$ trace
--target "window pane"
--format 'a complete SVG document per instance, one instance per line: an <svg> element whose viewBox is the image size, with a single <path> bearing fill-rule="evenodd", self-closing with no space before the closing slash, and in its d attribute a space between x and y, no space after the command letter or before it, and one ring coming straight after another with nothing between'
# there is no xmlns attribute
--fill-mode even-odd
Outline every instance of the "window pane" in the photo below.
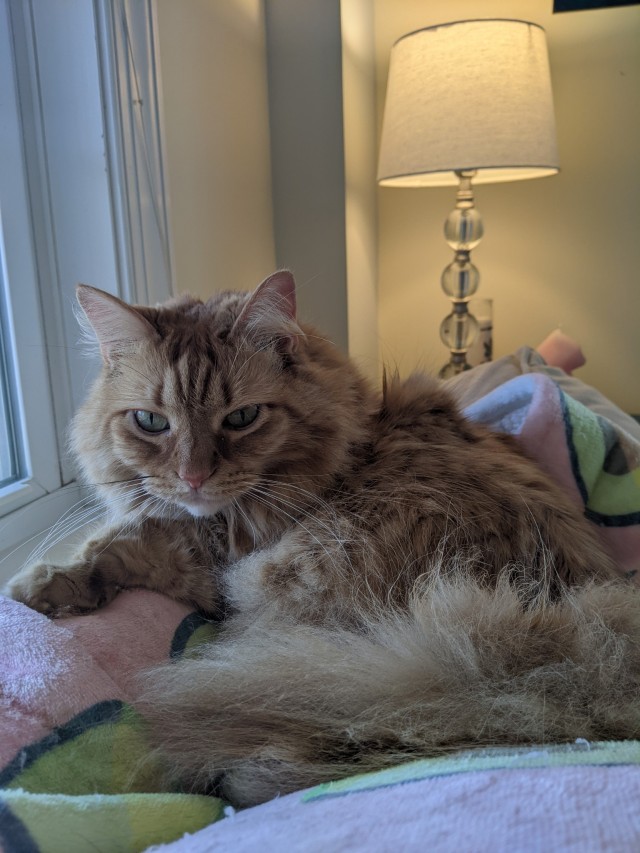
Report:
<svg viewBox="0 0 640 853"><path fill-rule="evenodd" d="M19 470L14 423L11 406L11 390L7 348L5 344L6 340L6 314L4 308L4 292L0 292L0 307L0 488L18 479ZM5 282L0 278L0 289L5 288Z"/></svg>

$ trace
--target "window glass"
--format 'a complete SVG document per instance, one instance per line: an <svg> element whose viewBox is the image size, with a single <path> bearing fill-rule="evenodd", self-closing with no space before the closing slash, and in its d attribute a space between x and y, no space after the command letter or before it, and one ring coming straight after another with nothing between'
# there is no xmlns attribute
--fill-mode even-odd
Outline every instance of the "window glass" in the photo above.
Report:
<svg viewBox="0 0 640 853"><path fill-rule="evenodd" d="M19 473L17 451L10 398L10 389L9 374L3 328L5 324L5 319L0 309L0 489L18 479ZM4 282L0 282L0 286L4 287Z"/></svg>

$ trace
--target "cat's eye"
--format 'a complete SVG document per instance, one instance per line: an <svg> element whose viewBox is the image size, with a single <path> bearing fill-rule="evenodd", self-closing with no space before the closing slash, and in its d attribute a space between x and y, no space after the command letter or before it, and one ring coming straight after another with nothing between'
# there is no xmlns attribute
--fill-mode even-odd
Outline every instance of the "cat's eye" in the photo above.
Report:
<svg viewBox="0 0 640 853"><path fill-rule="evenodd" d="M133 412L133 416L138 426L145 432L157 434L165 431L169 429L169 423L167 419L161 415L150 411L142 410L137 410Z"/></svg>
<svg viewBox="0 0 640 853"><path fill-rule="evenodd" d="M241 408L230 413L223 421L224 426L232 429L239 430L246 428L256 420L259 412L259 406L254 404Z"/></svg>

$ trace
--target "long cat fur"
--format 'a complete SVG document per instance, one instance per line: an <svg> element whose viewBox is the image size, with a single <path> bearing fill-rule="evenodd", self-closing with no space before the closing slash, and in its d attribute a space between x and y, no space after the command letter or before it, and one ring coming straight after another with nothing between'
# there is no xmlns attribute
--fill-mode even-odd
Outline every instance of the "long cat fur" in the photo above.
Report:
<svg viewBox="0 0 640 853"><path fill-rule="evenodd" d="M225 619L219 638L190 659L157 668L142 679L140 706L174 776L189 790L218 791L237 805L248 805L303 786L457 748L491 744L633 737L639 732L640 613L637 589L622 580L594 530L567 496L510 439L465 420L445 386L424 376L389 380L379 395L335 347L296 319L294 281L288 272L267 278L253 294L224 293L204 303L186 297L156 308L131 307L90 287L79 290L79 300L101 347L104 368L74 422L73 445L86 477L112 509L112 525L89 541L71 566L32 566L11 583L10 594L51 615L90 610L108 602L124 587L146 586ZM164 416L171 427L151 436L136 425L136 410ZM257 405L257 418L239 429L230 427L229 415L252 419Z"/></svg>

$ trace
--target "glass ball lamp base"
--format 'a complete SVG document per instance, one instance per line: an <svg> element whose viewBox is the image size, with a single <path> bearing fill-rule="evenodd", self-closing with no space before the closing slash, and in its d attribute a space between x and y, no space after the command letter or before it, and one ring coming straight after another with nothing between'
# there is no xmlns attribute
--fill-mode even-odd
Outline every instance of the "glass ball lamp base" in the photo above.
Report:
<svg viewBox="0 0 640 853"><path fill-rule="evenodd" d="M475 294L479 284L479 272L470 259L471 250L478 245L483 235L482 219L474 204L472 182L475 172L470 170L456 172L459 182L456 197L456 206L445 222L444 232L447 243L454 251L454 259L445 269L441 278L442 289L451 301L452 311L442 322L440 328L440 338L450 352L450 360L439 372L439 378L449 378L470 369L466 355L467 351L477 337L479 329L477 320L468 310L469 299Z"/></svg>
<svg viewBox="0 0 640 853"><path fill-rule="evenodd" d="M450 361L441 368L437 376L442 379L449 379L467 370L469 370L473 367L466 361L466 353L451 353Z"/></svg>

